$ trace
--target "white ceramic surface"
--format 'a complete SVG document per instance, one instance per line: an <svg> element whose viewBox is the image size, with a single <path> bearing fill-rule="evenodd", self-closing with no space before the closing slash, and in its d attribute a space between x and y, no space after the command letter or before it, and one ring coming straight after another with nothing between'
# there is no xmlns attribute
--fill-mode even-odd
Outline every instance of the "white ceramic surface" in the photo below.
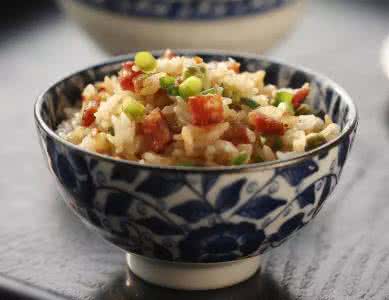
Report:
<svg viewBox="0 0 389 300"><path fill-rule="evenodd" d="M248 51L260 53L271 47L289 31L300 17L304 9L304 0L295 1L287 5L259 14L220 19L220 20L185 21L179 20L161 20L149 18L140 18L121 15L102 10L96 9L72 0L59 0L66 11L106 50L112 53L126 53L132 50L140 49L187 48L226 49Z"/></svg>
<svg viewBox="0 0 389 300"><path fill-rule="evenodd" d="M153 284L165 287L182 290L207 290L223 288L234 285L246 280L256 273L259 269L261 260L261 256L257 256L231 262L207 264L178 263L155 260L136 255L127 254L127 260L130 270L136 275L146 281Z"/></svg>

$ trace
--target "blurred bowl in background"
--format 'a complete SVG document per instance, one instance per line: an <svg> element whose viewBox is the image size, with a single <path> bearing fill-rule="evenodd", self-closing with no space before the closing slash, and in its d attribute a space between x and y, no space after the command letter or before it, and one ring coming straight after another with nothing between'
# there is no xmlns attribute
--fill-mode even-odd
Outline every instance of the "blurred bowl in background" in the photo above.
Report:
<svg viewBox="0 0 389 300"><path fill-rule="evenodd" d="M389 78L389 35L385 40L383 44L381 56L381 62L383 70L386 76Z"/></svg>
<svg viewBox="0 0 389 300"><path fill-rule="evenodd" d="M83 28L106 50L115 54L141 49L160 48L207 48L262 52L272 46L286 34L302 16L305 0L59 0L62 6L74 19Z"/></svg>

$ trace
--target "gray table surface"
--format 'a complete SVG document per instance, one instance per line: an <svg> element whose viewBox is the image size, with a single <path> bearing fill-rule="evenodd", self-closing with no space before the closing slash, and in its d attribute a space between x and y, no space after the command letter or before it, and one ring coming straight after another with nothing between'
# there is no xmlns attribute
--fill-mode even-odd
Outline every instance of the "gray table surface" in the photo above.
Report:
<svg viewBox="0 0 389 300"><path fill-rule="evenodd" d="M103 52L75 25L56 10L35 15L24 20L15 19L0 28L0 95L2 106L0 125L3 129L0 148L0 273L25 281L32 285L76 299L318 299L389 299L389 150L389 82L380 69L379 57L382 42L389 32L389 6L384 1L338 0L317 0L310 3L305 16L292 34L279 46L267 54L294 63L301 64L326 74L336 80L348 90L359 106L361 122L354 150L346 166L340 184L317 218L294 238L279 248L266 255L262 272L247 282L233 288L212 292L184 293L153 287L128 274L123 253L105 242L82 225L78 219L65 207L43 162L33 125L32 110L34 100L41 90L70 71L101 61L109 55Z"/></svg>

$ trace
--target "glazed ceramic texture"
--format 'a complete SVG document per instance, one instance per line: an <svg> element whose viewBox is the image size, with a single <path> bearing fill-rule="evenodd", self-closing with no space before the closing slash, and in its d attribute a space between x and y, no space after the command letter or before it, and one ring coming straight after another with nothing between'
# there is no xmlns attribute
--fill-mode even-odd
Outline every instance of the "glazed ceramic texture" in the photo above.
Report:
<svg viewBox="0 0 389 300"><path fill-rule="evenodd" d="M117 71L121 63L132 56L116 58L107 63L99 65L69 76L53 86L41 96L36 105L36 117L41 146L50 170L54 175L66 203L88 224L109 241L128 252L162 260L182 262L225 262L258 255L271 248L276 247L314 218L338 182L353 141L357 126L357 112L347 94L330 80L314 73L254 56L221 54L198 51L184 53L201 56L206 60L220 60L232 57L241 63L242 69L251 71L261 69L267 70L266 82L296 88L307 81L311 83L312 91L309 100L316 110L329 114L343 129L343 134L332 143L292 160L238 167L218 168L196 168L147 166L113 159L84 151L58 138L52 131L63 118L63 108L76 103L82 89L87 84Z"/></svg>
<svg viewBox="0 0 389 300"><path fill-rule="evenodd" d="M134 1L124 0L76 0L82 3L101 9L129 16L146 17L161 18L174 20L178 19L191 20L217 19L235 16L242 16L256 14L260 14L279 7L286 5L295 0L215 0L188 0L190 1L174 0L163 1L159 0L138 0Z"/></svg>

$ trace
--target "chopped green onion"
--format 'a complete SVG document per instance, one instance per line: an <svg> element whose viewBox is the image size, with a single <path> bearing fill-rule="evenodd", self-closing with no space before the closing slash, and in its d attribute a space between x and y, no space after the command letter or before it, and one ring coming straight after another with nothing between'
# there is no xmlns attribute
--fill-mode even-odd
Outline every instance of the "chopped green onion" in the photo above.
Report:
<svg viewBox="0 0 389 300"><path fill-rule="evenodd" d="M236 166L244 164L248 159L248 154L244 152L242 153L241 153L232 159L231 163L233 164L231 165L236 165Z"/></svg>
<svg viewBox="0 0 389 300"><path fill-rule="evenodd" d="M285 110L286 111L292 114L294 114L294 108L292 102L293 98L293 94L289 92L285 91L279 91L281 92L277 92L277 93L274 100L273 105L278 107L283 106L284 106Z"/></svg>
<svg viewBox="0 0 389 300"><path fill-rule="evenodd" d="M173 86L174 86L175 82L176 79L174 77L170 76L165 76L160 78L160 84L161 88L168 89Z"/></svg>
<svg viewBox="0 0 389 300"><path fill-rule="evenodd" d="M168 88L167 91L169 96L178 96L179 94L178 87L174 86L172 86Z"/></svg>
<svg viewBox="0 0 389 300"><path fill-rule="evenodd" d="M277 106L281 103L285 103L286 102L291 103L293 98L293 94L289 92L285 91L279 91L278 93L277 91L275 98L273 106Z"/></svg>
<svg viewBox="0 0 389 300"><path fill-rule="evenodd" d="M210 88L201 92L202 95L215 94L217 94L217 89L215 88Z"/></svg>
<svg viewBox="0 0 389 300"><path fill-rule="evenodd" d="M185 99L191 96L199 95L203 87L203 84L201 79L195 76L192 76L188 78L185 81L180 84L178 89L179 93L180 96Z"/></svg>
<svg viewBox="0 0 389 300"><path fill-rule="evenodd" d="M135 56L135 63L138 68L145 72L151 72L156 68L157 64L157 62L153 55L150 52L144 51L140 52L137 52Z"/></svg>
<svg viewBox="0 0 389 300"><path fill-rule="evenodd" d="M301 104L296 110L296 115L309 115L313 113L313 112L309 105L305 104Z"/></svg>
<svg viewBox="0 0 389 300"><path fill-rule="evenodd" d="M242 99L241 97L241 101L244 102L242 103L252 109L254 109L260 106L257 102L252 99L243 97Z"/></svg>
<svg viewBox="0 0 389 300"><path fill-rule="evenodd" d="M325 138L322 134L318 133L313 133L308 135L306 141L306 145L305 150L308 151L312 150L326 143L326 139Z"/></svg>
<svg viewBox="0 0 389 300"><path fill-rule="evenodd" d="M288 112L293 115L295 114L294 108L292 102L282 102L276 107L284 109L287 113Z"/></svg>
<svg viewBox="0 0 389 300"><path fill-rule="evenodd" d="M115 132L114 131L114 127L111 126L108 130L109 134L113 136L114 136Z"/></svg>
<svg viewBox="0 0 389 300"><path fill-rule="evenodd" d="M123 112L130 118L135 119L133 120L138 120L143 117L145 110L145 108L141 103L130 97L128 97L124 100L123 104L122 109L123 107Z"/></svg>

